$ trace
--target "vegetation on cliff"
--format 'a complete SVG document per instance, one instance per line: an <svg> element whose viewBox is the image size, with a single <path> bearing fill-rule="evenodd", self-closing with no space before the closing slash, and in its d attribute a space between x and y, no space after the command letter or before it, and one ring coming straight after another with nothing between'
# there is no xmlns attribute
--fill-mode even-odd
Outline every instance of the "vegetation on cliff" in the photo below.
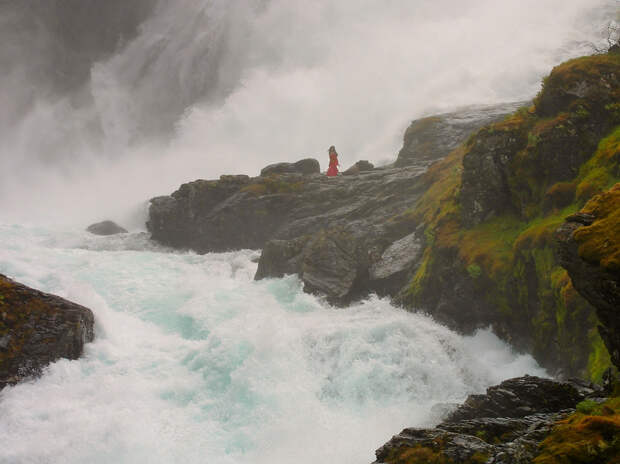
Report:
<svg viewBox="0 0 620 464"><path fill-rule="evenodd" d="M565 419L558 422L549 435L540 445L540 452L533 462L535 464L587 463L620 463L620 397L616 396L609 399L602 403L589 400L584 401L577 405L577 411Z"/></svg>
<svg viewBox="0 0 620 464"><path fill-rule="evenodd" d="M406 305L425 308L445 322L472 329L490 322L498 334L518 348L531 352L544 365L570 375L582 375L596 380L609 365L609 356L596 329L597 318L590 304L578 294L554 253L554 232L567 216L578 211L593 196L604 191L620 180L620 55L605 54L571 60L554 69L531 107L521 109L503 121L482 128L447 158L431 167L426 176L428 189L408 216L425 224L426 247L420 265L400 298ZM598 229L584 228L577 239L584 241L580 251L590 259L605 259L605 265L617 266L618 254L602 255L602 250L610 250L609 243L597 243ZM599 221L597 227L618 227L618 206L610 208L606 221ZM604 208L596 202L588 208Z"/></svg>

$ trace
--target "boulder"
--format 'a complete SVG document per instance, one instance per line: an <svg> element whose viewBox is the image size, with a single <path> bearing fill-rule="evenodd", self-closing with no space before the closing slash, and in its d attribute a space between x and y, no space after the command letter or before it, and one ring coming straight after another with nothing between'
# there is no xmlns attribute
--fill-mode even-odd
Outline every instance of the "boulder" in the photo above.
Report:
<svg viewBox="0 0 620 464"><path fill-rule="evenodd" d="M320 166L318 160L311 158L306 158L294 163L282 162L269 165L262 169L259 176L267 176L275 174L296 173L306 175L320 173Z"/></svg>
<svg viewBox="0 0 620 464"><path fill-rule="evenodd" d="M117 234L122 233L127 233L128 231L122 227L118 225L112 221L108 220L97 223L91 224L86 230L91 233L96 235L100 235L104 236Z"/></svg>
<svg viewBox="0 0 620 464"><path fill-rule="evenodd" d="M448 415L445 422L450 423L465 420L489 417L520 418L536 413L546 413L557 412L565 409L574 408L579 401L583 400L584 396L574 384L567 382L559 382L548 379L528 375L507 380L498 385L487 388L486 394L478 395L470 395L460 407Z"/></svg>
<svg viewBox="0 0 620 464"><path fill-rule="evenodd" d="M0 389L7 385L11 385L27 377L37 376L46 365L60 358L76 359L82 355L84 344L93 340L94 334L94 318L91 310L62 298L33 289L16 282L0 274Z"/></svg>
<svg viewBox="0 0 620 464"><path fill-rule="evenodd" d="M341 174L346 175L353 175L358 174L362 172L371 171L374 169L374 165L366 160L362 160L357 162L352 166L346 170Z"/></svg>

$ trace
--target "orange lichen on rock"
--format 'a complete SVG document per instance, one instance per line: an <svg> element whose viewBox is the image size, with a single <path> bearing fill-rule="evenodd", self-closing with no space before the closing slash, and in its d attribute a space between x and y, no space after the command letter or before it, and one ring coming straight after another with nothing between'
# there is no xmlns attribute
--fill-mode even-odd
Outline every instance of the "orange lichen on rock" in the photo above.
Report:
<svg viewBox="0 0 620 464"><path fill-rule="evenodd" d="M540 445L540 454L533 460L535 464L593 463L620 464L620 398L613 398L601 405L587 405L588 401L579 404L575 413L566 419L558 423L551 433Z"/></svg>

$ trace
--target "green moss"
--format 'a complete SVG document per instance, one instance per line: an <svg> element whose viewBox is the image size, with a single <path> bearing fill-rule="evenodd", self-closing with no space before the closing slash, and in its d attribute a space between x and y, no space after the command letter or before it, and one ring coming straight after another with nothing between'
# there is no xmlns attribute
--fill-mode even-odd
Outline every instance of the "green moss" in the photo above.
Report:
<svg viewBox="0 0 620 464"><path fill-rule="evenodd" d="M609 464L620 463L620 398L611 398L601 405L591 401L582 402L578 405L576 413L557 423L548 437L541 443L538 456L533 460L534 464L590 463L594 464L605 463Z"/></svg>
<svg viewBox="0 0 620 464"><path fill-rule="evenodd" d="M603 54L599 55L587 56L570 60L555 67L552 71L550 75L543 80L543 86L541 91L534 101L535 108L538 108L545 95L560 89L569 89L573 87L579 82L600 82L602 77L608 76L613 80L613 76L617 76L620 66L620 56L611 54ZM614 97L618 95L618 89L615 89Z"/></svg>
<svg viewBox="0 0 620 464"><path fill-rule="evenodd" d="M620 182L608 191L591 199L585 206L582 211L593 215L597 219L589 226L581 227L574 232L574 238L579 245L579 255L584 259L598 265L611 272L620 271Z"/></svg>
<svg viewBox="0 0 620 464"><path fill-rule="evenodd" d="M582 401L576 405L576 411L582 414L592 414L595 409L599 407L599 403L596 402L592 400L585 400L583 401Z"/></svg>
<svg viewBox="0 0 620 464"><path fill-rule="evenodd" d="M467 267L467 271L470 276L471 277L475 279L481 276L482 272L481 267L476 264L472 264L468 266Z"/></svg>
<svg viewBox="0 0 620 464"><path fill-rule="evenodd" d="M593 309L576 291L554 254L555 232L567 216L577 211L594 195L604 191L620 180L620 126L614 128L604 137L591 128L614 125L613 113L618 110L614 102L600 102L617 94L619 90L605 84L590 100L569 98L560 113L541 116L536 105L551 92L571 90L577 82L586 82L594 89L600 82L613 83L611 76L620 74L620 59L596 56L573 60L557 67L547 79L534 107L521 109L504 120L481 129L445 159L431 167L424 178L428 190L407 215L414 224L425 224L426 247L420 265L406 290L408 303L418 307L435 304L435 295L444 289L446 273L457 274L471 280L480 298L480 309L489 315L488 307L497 309L486 322L491 324L509 340L518 331L539 360L563 360L562 369L572 374L597 379L609 364L609 356L596 330L597 322ZM506 161L506 180L511 204L517 213L500 213L489 220L468 229L461 224L460 191L464 157L488 143L497 144L488 138L509 137L515 152ZM610 269L618 269L617 234L597 243L595 237L601 237L601 232L620 231L616 212L611 212L590 227L591 235L585 226L575 235L582 239L580 253ZM573 178L565 178L571 171L555 169L568 149L571 163L586 161L575 167Z"/></svg>
<svg viewBox="0 0 620 464"><path fill-rule="evenodd" d="M595 382L601 382L603 374L608 368L612 366L610 355L597 329L593 327L589 331L590 352L587 366L588 378Z"/></svg>

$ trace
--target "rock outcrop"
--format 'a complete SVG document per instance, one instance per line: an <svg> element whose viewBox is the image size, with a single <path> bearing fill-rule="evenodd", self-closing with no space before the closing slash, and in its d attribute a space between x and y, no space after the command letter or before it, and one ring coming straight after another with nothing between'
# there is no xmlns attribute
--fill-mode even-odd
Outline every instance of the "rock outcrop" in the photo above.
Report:
<svg viewBox="0 0 620 464"><path fill-rule="evenodd" d="M127 233L128 231L114 222L109 220L108 220L97 223L91 224L86 230L92 234L105 236L109 235L113 235L121 233Z"/></svg>
<svg viewBox="0 0 620 464"><path fill-rule="evenodd" d="M370 171L374 169L374 165L366 160L360 160L341 174L346 175L353 175L358 174L362 172Z"/></svg>
<svg viewBox="0 0 620 464"><path fill-rule="evenodd" d="M567 270L576 289L595 307L600 324L598 329L616 367L620 369L620 183L617 183L614 187L590 200L579 213L569 216L556 233L560 262ZM620 149L616 155L620 158Z"/></svg>
<svg viewBox="0 0 620 464"><path fill-rule="evenodd" d="M411 207L419 195L421 186L418 180L424 169L417 166L397 169L377 169L355 175L332 178L320 175L282 174L250 178L246 176L224 176L218 181L197 181L184 185L170 196L152 199L148 227L154 239L166 245L190 248L199 252L220 251L243 248L263 248L256 278L281 276L287 273L297 273L304 282L307 291L323 293L334 303L343 303L373 291L385 294L403 285L420 248L420 241L411 228L395 218Z"/></svg>
<svg viewBox="0 0 620 464"><path fill-rule="evenodd" d="M427 238L421 261L409 285L400 292L399 299L405 306L423 308L445 324L462 331L490 325L499 336L520 350L530 353L555 375L599 378L609 365L609 354L596 330L597 323L594 308L579 294L554 253L554 232L568 214L578 211L588 199L604 190L619 177L620 115L618 103L620 93L620 57L616 55L597 55L575 59L556 67L545 81L543 89L531 107L521 109L504 120L482 128L444 160L430 167L426 176L429 187L412 212L414 222L425 225L422 234Z"/></svg>
<svg viewBox="0 0 620 464"><path fill-rule="evenodd" d="M491 325L497 334L517 349L531 354L554 375L599 378L609 365L609 354L595 329L597 322L593 307L575 290L568 275L555 257L553 233L567 214L575 211L619 176L618 144L620 139L619 91L620 55L599 55L572 60L555 68L534 104L479 130L447 156L429 166L429 162L446 155L442 140L450 140L455 128L450 127L447 134L433 132L443 126L427 121L411 127L397 166L331 178L315 174L283 173L256 177L223 175L218 181L201 180L182 185L174 194L153 199L147 226L154 239L166 245L203 252L245 248L262 248L256 279L294 273L303 280L305 290L325 295L332 303L343 304L372 292L390 296L403 307L422 309L446 325L463 333ZM432 148L419 143L425 125L430 138L439 140Z"/></svg>
<svg viewBox="0 0 620 464"><path fill-rule="evenodd" d="M407 428L376 451L377 464L412 464L423 462L463 464L470 463L516 464L530 463L537 454L539 444L549 433L556 422L568 416L585 394L600 394L595 388L581 388L569 383L562 383L536 377L526 376L508 380L488 389L486 395L470 395L466 401L434 429Z"/></svg>
<svg viewBox="0 0 620 464"><path fill-rule="evenodd" d="M269 165L262 169L259 176L267 176L275 174L295 173L308 175L311 174L316 174L320 172L320 164L316 159L310 158L306 158L294 163L282 162Z"/></svg>
<svg viewBox="0 0 620 464"><path fill-rule="evenodd" d="M56 296L35 290L14 281L0 274L0 389L7 385L13 384L24 378L38 375L45 366L60 358L77 359L82 353L84 344L93 340L93 329L94 319L93 314L89 309Z"/></svg>
<svg viewBox="0 0 620 464"><path fill-rule="evenodd" d="M620 88L618 74L620 62L616 56L604 55L570 61L555 68L545 80L543 88L529 112L518 113L505 121L485 128L472 140L463 161L462 184L460 190L461 217L463 224L472 227L494 216L511 211L523 217L532 215L532 202L544 203L553 200L547 196L562 189L570 189L570 185L557 185L572 180L577 176L582 165L591 158L599 142L618 122L618 116L613 108L620 100ZM557 206L563 207L572 202L573 195L568 194L566 203Z"/></svg>
<svg viewBox="0 0 620 464"><path fill-rule="evenodd" d="M529 102L519 102L495 105L465 107L453 112L430 116L414 120L407 129L404 135L403 145L393 166L398 167L413 165L429 164L438 159L445 156L466 140L475 131L488 124L499 121Z"/></svg>

